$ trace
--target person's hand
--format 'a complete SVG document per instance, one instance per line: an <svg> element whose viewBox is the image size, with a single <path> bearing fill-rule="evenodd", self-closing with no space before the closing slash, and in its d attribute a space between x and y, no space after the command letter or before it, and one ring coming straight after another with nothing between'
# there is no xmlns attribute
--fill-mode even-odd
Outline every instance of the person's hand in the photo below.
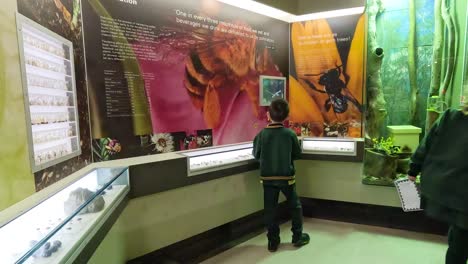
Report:
<svg viewBox="0 0 468 264"><path fill-rule="evenodd" d="M415 182L417 177L416 176L412 176L408 175L408 178L409 180L414 182L414 180Z"/></svg>

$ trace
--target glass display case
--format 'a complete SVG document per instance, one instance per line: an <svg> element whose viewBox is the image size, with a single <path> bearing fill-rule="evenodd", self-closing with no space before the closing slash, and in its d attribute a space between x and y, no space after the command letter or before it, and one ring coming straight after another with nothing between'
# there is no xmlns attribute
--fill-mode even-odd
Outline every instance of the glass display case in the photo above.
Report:
<svg viewBox="0 0 468 264"><path fill-rule="evenodd" d="M125 198L129 190L128 168L100 168L91 171L77 181L60 191L52 195L38 204L0 227L0 263L72 263L82 249L90 238L106 220L113 211Z"/></svg>
<svg viewBox="0 0 468 264"><path fill-rule="evenodd" d="M192 151L181 153L187 157L188 176L192 176L214 171L233 167L254 162L254 158L252 154L253 147L253 143L245 143L243 144L224 146Z"/></svg>
<svg viewBox="0 0 468 264"><path fill-rule="evenodd" d="M351 138L347 139L337 138L302 138L302 153L307 154L335 155L338 156L357 156L357 141L360 139L355 139Z"/></svg>
<svg viewBox="0 0 468 264"><path fill-rule="evenodd" d="M48 30L24 16L17 14L17 22L21 63L25 101L25 110L29 124L28 133L30 144L30 156L33 173L81 154L79 133L73 57L73 46L71 42Z"/></svg>

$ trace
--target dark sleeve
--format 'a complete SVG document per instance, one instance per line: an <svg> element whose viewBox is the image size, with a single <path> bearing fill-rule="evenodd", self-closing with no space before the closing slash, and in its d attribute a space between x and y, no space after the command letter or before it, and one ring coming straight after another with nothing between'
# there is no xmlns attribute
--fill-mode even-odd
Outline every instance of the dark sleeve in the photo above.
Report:
<svg viewBox="0 0 468 264"><path fill-rule="evenodd" d="M260 159L261 151L261 131L255 138L253 144L253 149L252 154L256 160Z"/></svg>
<svg viewBox="0 0 468 264"><path fill-rule="evenodd" d="M438 136L442 126L448 115L450 110L447 110L433 125L430 130L423 139L414 153L411 158L409 171L408 172L408 176L417 176L421 172L424 162L433 142Z"/></svg>
<svg viewBox="0 0 468 264"><path fill-rule="evenodd" d="M294 133L291 133L292 137L292 160L297 160L301 158L301 149L298 138L297 137Z"/></svg>

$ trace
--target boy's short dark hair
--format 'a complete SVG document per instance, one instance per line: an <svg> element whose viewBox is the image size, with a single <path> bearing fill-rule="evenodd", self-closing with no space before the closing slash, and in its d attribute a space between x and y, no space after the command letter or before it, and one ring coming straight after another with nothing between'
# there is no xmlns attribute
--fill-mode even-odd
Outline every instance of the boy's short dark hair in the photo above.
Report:
<svg viewBox="0 0 468 264"><path fill-rule="evenodd" d="M286 120L289 114L289 105L287 101L281 98L279 98L273 100L270 105L268 111L272 120L278 122L282 122Z"/></svg>

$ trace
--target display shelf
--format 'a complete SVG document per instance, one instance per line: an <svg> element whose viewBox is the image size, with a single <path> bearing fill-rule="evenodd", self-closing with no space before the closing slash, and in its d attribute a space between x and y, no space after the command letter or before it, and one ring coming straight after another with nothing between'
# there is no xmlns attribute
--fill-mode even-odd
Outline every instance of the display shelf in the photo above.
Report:
<svg viewBox="0 0 468 264"><path fill-rule="evenodd" d="M20 48L21 66L23 78L23 85L26 112L30 127L28 134L30 141L30 157L33 173L81 154L79 129L77 121L78 115L73 62L73 47L71 42L46 29L38 24L17 13L17 23ZM53 134L48 136L37 132L53 129L56 125L63 131L48 131ZM44 129L37 129L43 125Z"/></svg>
<svg viewBox="0 0 468 264"><path fill-rule="evenodd" d="M28 89L30 94L39 94L37 95L46 94L61 96L68 96L68 93L72 93L72 91L68 91L67 92L66 87L62 88L46 87L43 87L39 86L29 85Z"/></svg>
<svg viewBox="0 0 468 264"><path fill-rule="evenodd" d="M31 119L31 124L32 126L39 125L46 125L64 123L69 123L71 122L69 113L63 112L33 112L30 117Z"/></svg>
<svg viewBox="0 0 468 264"><path fill-rule="evenodd" d="M51 130L68 129L73 126L74 126L76 122L74 121L68 122L51 123L45 124L41 124L33 125L32 127L32 131L33 133L38 132L46 132ZM72 132L76 131L74 130L76 129L72 129Z"/></svg>
<svg viewBox="0 0 468 264"><path fill-rule="evenodd" d="M35 92L33 91L39 91L43 89L47 89L48 91L53 90L61 90L65 91L72 92L72 86L71 81L67 80L67 78L63 79L64 78L55 78L43 76L36 75L31 73L27 76L28 90L29 91L33 93ZM64 76L60 76L58 77L62 77Z"/></svg>
<svg viewBox="0 0 468 264"><path fill-rule="evenodd" d="M68 113L69 109L74 107L66 106L62 106L44 105L30 105L30 109L31 113Z"/></svg>
<svg viewBox="0 0 468 264"><path fill-rule="evenodd" d="M33 136L33 140L35 147L40 147L44 144L50 143L54 143L58 141L65 140L70 141L68 140L72 140L77 137L75 136L71 136L70 134L71 130L62 129L64 130L55 130L42 132L34 133Z"/></svg>
<svg viewBox="0 0 468 264"><path fill-rule="evenodd" d="M55 55L46 52L38 53L36 52L32 53L31 50L25 49L25 59L26 64L37 67L43 69L68 75L69 77L72 73L66 71L69 66L69 61L63 58L56 57Z"/></svg>
<svg viewBox="0 0 468 264"><path fill-rule="evenodd" d="M54 194L0 227L0 263L73 263L73 257L78 256L84 245L81 242L92 238L94 229L99 228L109 215L124 199L129 191L128 168L100 168L91 171L78 180L62 190Z"/></svg>
<svg viewBox="0 0 468 264"><path fill-rule="evenodd" d="M193 176L210 172L247 164L254 161L254 158L252 154L253 146L251 142L242 144L211 148L200 150L190 151L182 153L187 159L188 176Z"/></svg>
<svg viewBox="0 0 468 264"><path fill-rule="evenodd" d="M53 54L61 58L68 59L70 58L67 53L66 47L65 47L60 43L53 40L34 30L28 28L24 29L25 34L23 40L28 47L32 47L38 50Z"/></svg>
<svg viewBox="0 0 468 264"><path fill-rule="evenodd" d="M72 137L64 136L65 137L55 138L54 138L50 140L39 143L34 144L35 150L40 151L56 147L58 145L64 145L70 142L75 142L76 144L76 136Z"/></svg>
<svg viewBox="0 0 468 264"><path fill-rule="evenodd" d="M38 75L42 77L58 79L61 77L66 76L64 77L71 76L71 74L69 74L67 75L62 72L52 70L52 68L44 68L29 64L26 64L26 67L27 71L35 75Z"/></svg>
<svg viewBox="0 0 468 264"><path fill-rule="evenodd" d="M33 56L36 56L41 57L43 53L46 53L51 55L49 58L60 60L70 61L68 60L70 59L65 58L64 51L58 51L59 48L54 48L54 50L58 53L63 53L61 54L56 54L53 50L52 52L46 49L42 49L30 44L26 42L24 44L25 48L29 51L27 52Z"/></svg>

